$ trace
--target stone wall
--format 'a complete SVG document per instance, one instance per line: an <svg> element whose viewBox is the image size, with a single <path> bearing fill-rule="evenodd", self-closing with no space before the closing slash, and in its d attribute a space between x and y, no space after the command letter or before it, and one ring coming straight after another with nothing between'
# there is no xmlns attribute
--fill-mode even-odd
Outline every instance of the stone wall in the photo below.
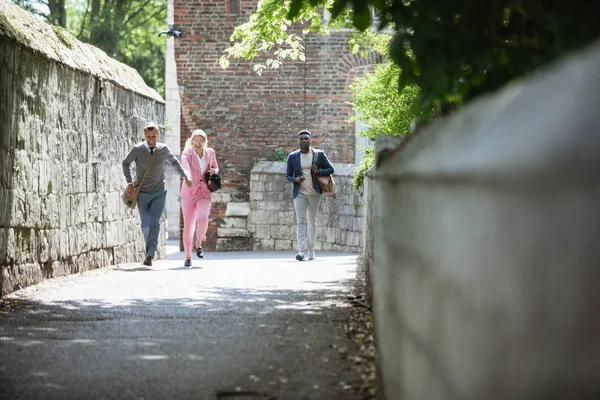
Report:
<svg viewBox="0 0 600 400"><path fill-rule="evenodd" d="M66 32L45 24L11 3L0 1L0 210L0 295L4 295L21 287L37 283L44 279L101 267L125 261L142 260L144 247L137 211L129 211L119 200L126 183L122 173L121 161L134 143L142 140L142 125L148 120L164 121L164 102L155 91L147 87L136 71L111 59L98 49L79 42Z"/></svg>
<svg viewBox="0 0 600 400"><path fill-rule="evenodd" d="M598 323L600 268L600 147L598 101L600 93L600 41L594 46L526 79L511 84L494 94L477 99L450 118L426 126L376 167L374 185L375 216L374 261L372 270L374 317L385 399L429 400L582 399L600 398L600 327Z"/></svg>
<svg viewBox="0 0 600 400"><path fill-rule="evenodd" d="M250 179L250 209L248 223L248 230L252 236L252 249L261 251L282 250L295 252L297 248L296 233L296 220L293 202L291 195L291 183L285 179L286 162L261 161L252 169ZM359 252L361 248L364 206L361 195L355 192L352 187L352 177L355 166L351 164L333 163L335 170L334 176L337 186L336 196L322 196L318 221L316 250Z"/></svg>

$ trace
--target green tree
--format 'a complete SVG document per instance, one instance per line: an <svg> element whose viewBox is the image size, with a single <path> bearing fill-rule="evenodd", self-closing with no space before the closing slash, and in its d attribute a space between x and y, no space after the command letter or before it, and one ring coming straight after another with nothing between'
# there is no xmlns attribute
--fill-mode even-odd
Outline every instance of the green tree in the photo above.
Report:
<svg viewBox="0 0 600 400"><path fill-rule="evenodd" d="M590 42L600 36L600 25L590 3L585 0L450 0L444 1L406 0L262 0L257 10L248 23L237 28L231 39L237 42L226 51L222 64L225 65L228 56L252 58L262 51L269 51L276 63L289 57L291 47L295 49L294 56L299 58L302 54L299 38L286 34L290 25L295 22L301 23L305 32L324 33L328 27L323 27L320 7L326 7L331 13L330 27L351 25L359 32L368 32L374 22L373 13L378 17L377 28L391 28L395 33L389 51L390 59L401 68L398 90L411 85L419 86L421 90L417 99L417 110L426 114L432 105L466 101L482 93L496 89L515 77L520 77L570 51ZM282 57L281 50L288 50Z"/></svg>
<svg viewBox="0 0 600 400"><path fill-rule="evenodd" d="M359 134L372 139L381 134L409 136L411 124L415 117L412 106L419 93L419 89L416 85L405 86L401 92L397 90L401 71L399 67L393 63L388 62L375 66L373 73L367 73L362 77L356 78L350 87L354 112L350 120L363 122L368 128ZM356 191L362 187L365 172L374 164L375 158L374 146L370 145L365 151L365 156L354 171L353 184Z"/></svg>
<svg viewBox="0 0 600 400"><path fill-rule="evenodd" d="M102 49L110 56L130 66L138 71L146 83L164 96L165 55L166 51L165 37L158 37L158 33L166 27L167 0L14 0L15 4L43 18L50 24L63 27L78 39Z"/></svg>
<svg viewBox="0 0 600 400"><path fill-rule="evenodd" d="M399 67L391 62L374 66L374 73L366 73L363 77L357 78L351 85L352 102L355 113L349 120L354 121L360 120L367 125L367 129L361 134L372 139L381 134L398 135L408 135L411 123L415 116L411 107L419 92L419 88L413 85L406 86L400 93L397 89L401 71Z"/></svg>

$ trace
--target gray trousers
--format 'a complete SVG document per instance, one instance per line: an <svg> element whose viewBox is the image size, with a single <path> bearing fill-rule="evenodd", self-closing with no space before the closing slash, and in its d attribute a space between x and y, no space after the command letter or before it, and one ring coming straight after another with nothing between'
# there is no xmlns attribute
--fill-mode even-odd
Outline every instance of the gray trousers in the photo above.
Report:
<svg viewBox="0 0 600 400"><path fill-rule="evenodd" d="M317 193L315 194L309 195L298 193L294 200L294 204L297 220L297 232L298 252L303 252L306 250L313 251L315 242L317 223L317 215L319 207L321 195Z"/></svg>

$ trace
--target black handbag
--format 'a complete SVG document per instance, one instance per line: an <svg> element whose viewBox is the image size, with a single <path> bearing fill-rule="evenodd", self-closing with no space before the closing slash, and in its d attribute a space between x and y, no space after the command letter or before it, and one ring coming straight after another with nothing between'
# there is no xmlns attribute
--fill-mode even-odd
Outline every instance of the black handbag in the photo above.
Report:
<svg viewBox="0 0 600 400"><path fill-rule="evenodd" d="M204 180L205 180L211 192L214 192L220 189L221 189L221 177L217 174L216 173L211 176L207 171L204 176Z"/></svg>

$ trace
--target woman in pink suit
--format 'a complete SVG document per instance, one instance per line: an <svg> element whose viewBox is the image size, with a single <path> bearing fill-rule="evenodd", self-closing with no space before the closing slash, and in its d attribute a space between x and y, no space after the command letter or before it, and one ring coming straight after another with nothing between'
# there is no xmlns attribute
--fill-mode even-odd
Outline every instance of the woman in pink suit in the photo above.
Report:
<svg viewBox="0 0 600 400"><path fill-rule="evenodd" d="M207 147L208 142L206 133L199 129L192 132L186 142L184 151L181 155L181 164L187 176L191 178L192 187L182 184L180 195L184 224L183 241L186 259L185 266L191 267L192 244L194 231L197 223L196 242L196 253L199 258L203 258L204 254L201 242L206 240L206 232L208 227L210 210L212 202L212 194L204 178L204 174L208 171L210 175L218 173L218 166L214 150Z"/></svg>

